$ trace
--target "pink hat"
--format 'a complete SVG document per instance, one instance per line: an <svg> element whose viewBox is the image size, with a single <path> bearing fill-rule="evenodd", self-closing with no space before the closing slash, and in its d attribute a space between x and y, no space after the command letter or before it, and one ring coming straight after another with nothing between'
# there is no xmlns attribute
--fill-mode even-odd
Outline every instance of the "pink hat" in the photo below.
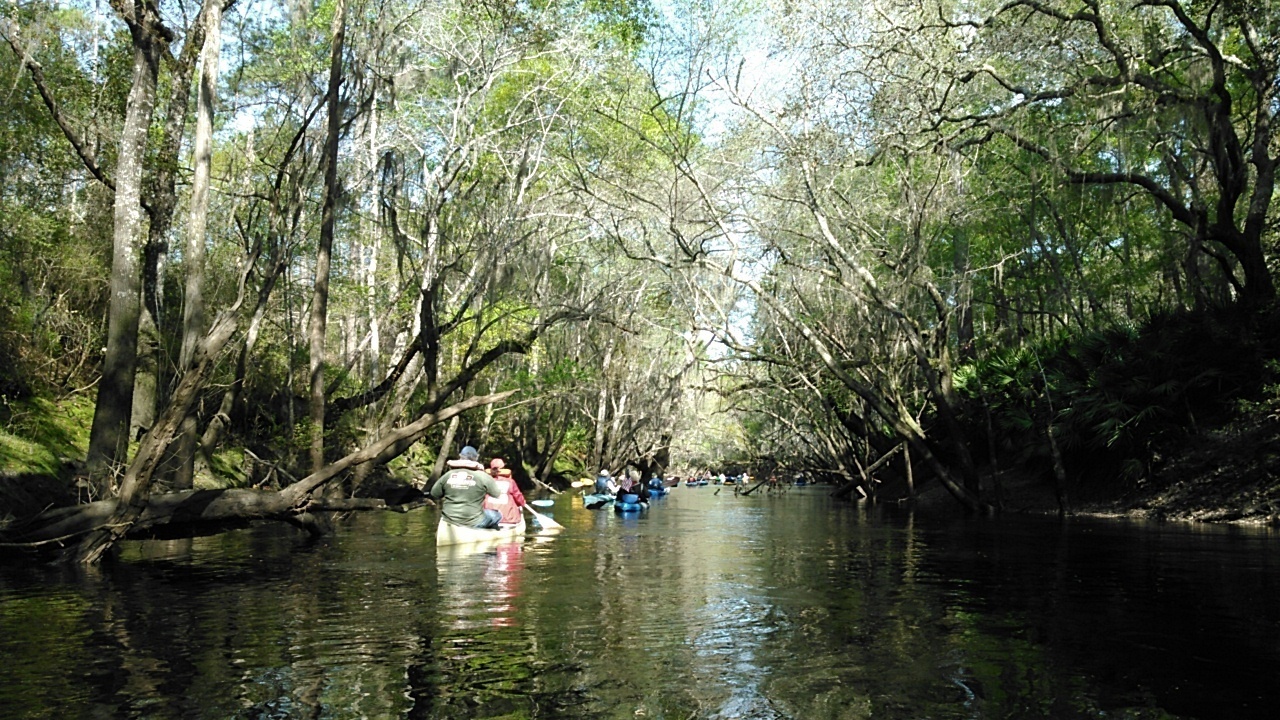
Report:
<svg viewBox="0 0 1280 720"><path fill-rule="evenodd" d="M499 458L493 458L490 463L490 469L500 469L505 467L505 463L503 459Z"/></svg>

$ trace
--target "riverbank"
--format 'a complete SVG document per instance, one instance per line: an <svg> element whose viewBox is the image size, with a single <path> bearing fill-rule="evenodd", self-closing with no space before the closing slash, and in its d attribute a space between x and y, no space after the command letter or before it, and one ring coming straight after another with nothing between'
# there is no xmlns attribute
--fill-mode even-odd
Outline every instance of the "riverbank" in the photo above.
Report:
<svg viewBox="0 0 1280 720"><path fill-rule="evenodd" d="M1072 515L1177 521L1280 525L1280 417L1275 414L1259 414L1236 418L1227 425L1186 435L1175 445L1154 453L1149 478L1134 483L1078 484L1068 492L1068 512ZM1059 508L1051 478L1012 474L1002 477L998 487L1004 512L1015 514L1058 514ZM943 487L929 483L919 497L917 506L930 512L945 512L958 506ZM996 493L994 483L983 490Z"/></svg>
<svg viewBox="0 0 1280 720"><path fill-rule="evenodd" d="M1068 494L1069 513L1077 515L1180 521L1280 525L1280 411L1263 410L1235 416L1225 425L1187 433L1152 456L1148 480L1128 483L1077 483ZM66 459L80 443L69 440L76 434L49 419L43 424L59 431L45 433L40 442L27 441L21 453L11 434L2 454L7 461L0 473L0 528L53 506L73 504L78 500L73 474L74 464ZM1010 472L1001 478L999 491L1004 512L1012 514L1057 514L1058 504L1050 477ZM931 513L959 513L958 505L939 484L925 481L917 499L917 507ZM61 411L48 416L73 425L75 416ZM881 498L895 497L887 488Z"/></svg>
<svg viewBox="0 0 1280 720"><path fill-rule="evenodd" d="M1106 502L1095 502L1081 505L1080 512L1106 513L1155 519L1264 524L1280 524L1280 418L1270 414L1237 419L1225 426L1189 436L1175 451L1159 458L1153 464L1152 479Z"/></svg>

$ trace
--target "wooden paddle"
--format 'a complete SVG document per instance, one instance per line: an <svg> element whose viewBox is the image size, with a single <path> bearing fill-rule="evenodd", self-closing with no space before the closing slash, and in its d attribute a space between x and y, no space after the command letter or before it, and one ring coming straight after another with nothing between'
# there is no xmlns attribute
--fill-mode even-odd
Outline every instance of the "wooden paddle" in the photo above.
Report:
<svg viewBox="0 0 1280 720"><path fill-rule="evenodd" d="M564 527L549 517L538 512L527 504L523 506L539 523L544 530L559 530Z"/></svg>

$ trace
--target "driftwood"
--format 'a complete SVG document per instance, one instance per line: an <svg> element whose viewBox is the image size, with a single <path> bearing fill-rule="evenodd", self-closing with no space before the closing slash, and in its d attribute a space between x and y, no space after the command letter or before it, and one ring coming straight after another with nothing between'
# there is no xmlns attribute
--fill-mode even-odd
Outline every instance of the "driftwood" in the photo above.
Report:
<svg viewBox="0 0 1280 720"><path fill-rule="evenodd" d="M530 479L535 487L544 489L549 492L554 496L557 496L563 492L540 480L534 475L530 475Z"/></svg>
<svg viewBox="0 0 1280 720"><path fill-rule="evenodd" d="M854 479L838 488L831 493L831 497L842 498L848 497L856 488L861 494L863 499L867 499L867 492L859 487L864 482L878 482L871 476L874 472L883 466L898 453L906 449L906 443L900 443L893 448L879 457L874 463L861 472L862 478Z"/></svg>

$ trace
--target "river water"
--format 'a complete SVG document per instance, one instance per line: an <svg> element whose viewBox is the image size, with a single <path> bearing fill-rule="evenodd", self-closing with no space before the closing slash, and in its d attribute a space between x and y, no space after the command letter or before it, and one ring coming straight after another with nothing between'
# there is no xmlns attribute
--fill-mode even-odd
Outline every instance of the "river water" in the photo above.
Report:
<svg viewBox="0 0 1280 720"><path fill-rule="evenodd" d="M753 718L1275 718L1280 711L1280 534L1272 530L1092 520L923 518L894 508L869 508L830 501L822 488L797 489L781 497L736 497L727 488L678 488L638 518L585 509L566 494L548 512L566 528L561 534L469 552L436 552L434 511L356 514L335 537L312 543L290 528L269 526L188 541L132 543L118 561L88 574L63 570L0 568L0 718Z"/></svg>

